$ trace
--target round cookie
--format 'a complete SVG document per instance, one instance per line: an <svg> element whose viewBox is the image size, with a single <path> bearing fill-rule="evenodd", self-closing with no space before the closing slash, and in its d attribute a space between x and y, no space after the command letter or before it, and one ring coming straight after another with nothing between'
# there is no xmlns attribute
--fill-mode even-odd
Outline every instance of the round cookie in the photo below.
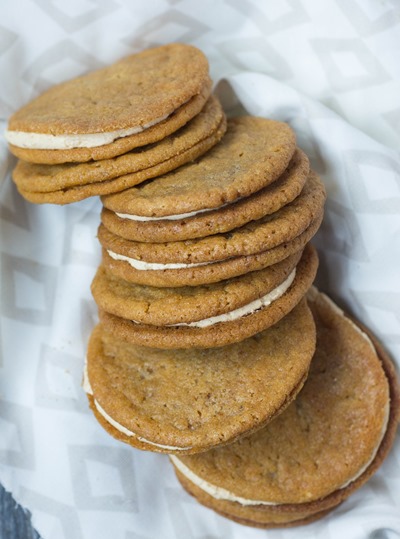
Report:
<svg viewBox="0 0 400 539"><path fill-rule="evenodd" d="M231 442L245 434L259 429L282 411L295 396L303 385L315 347L315 327L311 313L304 299L293 311L272 328L242 342L222 348L203 350L174 350L170 351L135 346L113 338L98 326L93 333L89 344L86 382L84 386L96 417L103 427L116 438L140 449L162 452L183 453L194 453Z"/></svg>
<svg viewBox="0 0 400 539"><path fill-rule="evenodd" d="M195 148L207 150L209 145L209 140L219 141L223 134L226 127L225 117L220 102L216 98L211 97L201 112L187 124L175 133L156 144L137 149L122 155L109 159L87 163L51 165L40 165L19 161L13 173L13 180L22 192L43 193L49 193L87 186L92 186L102 192L109 192L134 185L139 182L152 177L152 171L160 169L168 171L176 158L182 162L193 157L190 149ZM199 157L199 151L195 151L195 157Z"/></svg>
<svg viewBox="0 0 400 539"><path fill-rule="evenodd" d="M113 211L150 217L160 217L173 214L179 214L206 209L218 208L222 205L250 195L275 181L286 169L296 149L295 134L287 124L271 120L249 116L242 116L228 121L228 129L221 143L199 160L143 185L129 189L124 192L103 197L102 201L105 207Z"/></svg>
<svg viewBox="0 0 400 539"><path fill-rule="evenodd" d="M26 161L51 164L75 161L79 162L108 158L127 152L133 148L158 141L175 131L198 113L210 94L211 86L208 74L208 62L201 51L189 45L171 44L144 51L121 60L115 64L53 87L23 107L10 118L6 137L14 154Z"/></svg>
<svg viewBox="0 0 400 539"><path fill-rule="evenodd" d="M223 260L234 257L252 255L275 247L300 235L322 211L326 196L324 187L319 177L315 173L311 173L301 193L296 199L273 214L266 216L227 233L214 235L193 240L158 243L146 243L126 240L112 233L101 224L99 228L98 235L100 243L117 262L128 263L139 270L143 266L149 271L153 269L175 269Z"/></svg>
<svg viewBox="0 0 400 539"><path fill-rule="evenodd" d="M387 454L394 439L399 416L400 394L393 365L374 338L369 337L326 297L314 289L309 298L317 329L317 347L306 384L292 404L277 418L264 429L229 446L194 456L171 457L181 484L203 504L240 523L264 528L299 525L318 519L344 500L376 471Z"/></svg>
<svg viewBox="0 0 400 539"><path fill-rule="evenodd" d="M312 284L316 274L318 263L316 251L309 244L304 251L302 257L295 270L269 294L262 297L258 296L259 302L245 304L241 309L233 310L223 316L219 316L214 319L207 318L202 320L186 324L180 323L173 325L153 325L140 323L99 310L100 319L106 330L120 339L134 344L165 349L190 348L205 348L225 346L247 338L274 325L297 305ZM267 279L272 270L268 268L255 276L250 275L246 280L250 283L253 278L262 281L263 276ZM165 295L176 305L179 301L179 293L174 293L175 288ZM201 289L198 294L198 302L207 301L202 298ZM181 294L183 312L185 296ZM192 290L195 295L197 287ZM157 319L161 318L160 314Z"/></svg>
<svg viewBox="0 0 400 539"><path fill-rule="evenodd" d="M248 222L259 219L268 214L272 214L295 199L300 194L309 173L309 164L307 156L301 150L297 149L287 169L278 180L257 192L249 196L214 210L195 212L195 215L187 214L180 218L176 215L169 218L144 218L140 216L133 216L122 213L116 213L104 207L101 216L102 221L106 228L115 234L129 240L152 242L158 242L179 241L223 233L242 226Z"/></svg>
<svg viewBox="0 0 400 539"><path fill-rule="evenodd" d="M123 279L134 283L160 287L171 287L194 286L213 283L242 275L249 272L256 271L277 263L294 253L303 249L308 241L315 235L319 228L323 217L322 211L305 231L291 241L285 242L271 249L252 255L234 257L221 261L208 264L191 266L181 268L155 269L148 270L135 268L126 261L115 260L110 256L105 248L102 249L102 264L113 274Z"/></svg>

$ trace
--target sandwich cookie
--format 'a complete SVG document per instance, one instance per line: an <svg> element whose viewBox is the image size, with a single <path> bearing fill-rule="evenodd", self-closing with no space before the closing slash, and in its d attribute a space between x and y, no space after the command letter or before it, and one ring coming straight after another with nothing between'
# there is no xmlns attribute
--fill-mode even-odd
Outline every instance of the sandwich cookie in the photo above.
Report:
<svg viewBox="0 0 400 539"><path fill-rule="evenodd" d="M307 156L301 150L297 149L287 169L278 180L250 196L242 198L232 203L223 204L220 208L212 209L204 209L184 214L177 214L161 217L149 217L127 214L121 208L117 213L104 207L101 216L103 224L113 233L129 240L155 242L181 241L226 232L239 227L253 220L257 220L268 214L272 214L295 199L301 192L309 173L309 164ZM107 196L103 201L107 204Z"/></svg>
<svg viewBox="0 0 400 539"><path fill-rule="evenodd" d="M162 350L131 345L111 336L100 325L94 330L89 343L84 387L91 407L98 421L114 437L140 449L178 454L199 452L230 442L265 425L286 407L303 385L315 347L315 325L309 309L304 299L291 313L270 329L239 343L222 348L202 350Z"/></svg>
<svg viewBox="0 0 400 539"><path fill-rule="evenodd" d="M312 284L316 274L318 263L316 251L308 244L299 262L300 254L295 255L274 266L231 280L204 287L167 288L161 289L118 283L114 280L113 292L111 283L100 273L95 280L92 291L100 309L99 315L105 329L116 337L135 344L166 349L187 348L208 348L224 346L243 340L275 324L298 304ZM136 295L136 301L130 301L129 293Z"/></svg>
<svg viewBox="0 0 400 539"><path fill-rule="evenodd" d="M201 159L143 185L118 193L104 197L102 201L105 207L115 212L146 217L163 217L175 214L185 214L190 212L220 208L224 204L229 203L250 195L277 180L286 169L296 149L295 134L287 124L262 118L244 116L228 120L228 128L223 140Z"/></svg>
<svg viewBox="0 0 400 539"><path fill-rule="evenodd" d="M273 248L285 242L291 241L307 229L310 225L322 212L325 199L325 189L320 179L315 173L311 173L300 195L292 202L274 213L229 232L192 240L159 243L139 242L126 240L110 232L104 225L100 225L98 236L101 245L106 249L109 256L115 260L116 264L128 265L135 269L150 273L155 270L182 269L190 267L200 267L205 264L210 265L215 262L237 257L256 254Z"/></svg>
<svg viewBox="0 0 400 539"><path fill-rule="evenodd" d="M317 325L317 347L306 384L294 402L277 418L264 429L225 448L218 448L198 456L171 457L178 477L185 489L205 505L225 516L243 524L266 528L304 524L319 518L344 500L376 471L386 456L394 439L399 415L399 389L392 363L373 337L350 319L325 296L314 289L310 297L310 305Z"/></svg>
<svg viewBox="0 0 400 539"><path fill-rule="evenodd" d="M291 241L285 242L271 249L252 255L234 257L224 260L211 263L198 264L159 265L143 263L139 265L135 262L136 268L128 263L123 263L111 256L105 248L102 249L102 264L110 273L123 279L134 283L159 287L171 287L194 286L213 283L232 278L250 272L259 270L277 263L294 253L301 251L319 229L323 218L323 211L311 223L307 229Z"/></svg>
<svg viewBox="0 0 400 539"><path fill-rule="evenodd" d="M167 172L200 156L218 142L226 131L226 120L221 106L217 98L211 97L198 115L178 131L156 144L138 148L127 153L110 159L77 164L41 165L19 161L13 173L13 179L22 195L33 202L51 202L60 204L79 200L90 196L119 191L158 175Z"/></svg>
<svg viewBox="0 0 400 539"><path fill-rule="evenodd" d="M125 153L137 147L156 142L171 134L200 112L211 92L211 82L208 75L208 61L200 50L189 45L179 44L170 44L144 51L121 60L113 65L52 87L11 116L5 135L12 153L23 160L35 163L50 164L106 159Z"/></svg>

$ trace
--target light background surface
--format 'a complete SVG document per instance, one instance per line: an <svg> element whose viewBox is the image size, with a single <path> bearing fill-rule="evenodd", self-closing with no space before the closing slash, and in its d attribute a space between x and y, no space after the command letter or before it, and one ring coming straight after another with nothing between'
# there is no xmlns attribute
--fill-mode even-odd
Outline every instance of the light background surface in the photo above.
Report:
<svg viewBox="0 0 400 539"><path fill-rule="evenodd" d="M0 5L0 128L3 132L9 114L50 86L144 48L177 40L199 46L209 58L212 75L225 107L234 113L240 102L249 113L288 121L297 133L299 144L309 155L314 169L320 173L329 192L324 222L315 242L321 257L318 285L374 331L400 365L400 154L400 6L397 0L247 0L203 1L53 0L17 0ZM88 288L101 256L95 233L99 222L100 200L92 199L66 207L30 205L18 195L9 177L15 162L2 138L0 144L1 363L0 367L0 481L33 513L33 523L44 539L183 539L254 539L267 536L273 539L316 538L372 539L400 537L400 441L377 475L327 518L308 527L265 532L235 525L197 504L180 488L165 456L135 451L107 436L88 411L81 380L86 343L98 316Z"/></svg>

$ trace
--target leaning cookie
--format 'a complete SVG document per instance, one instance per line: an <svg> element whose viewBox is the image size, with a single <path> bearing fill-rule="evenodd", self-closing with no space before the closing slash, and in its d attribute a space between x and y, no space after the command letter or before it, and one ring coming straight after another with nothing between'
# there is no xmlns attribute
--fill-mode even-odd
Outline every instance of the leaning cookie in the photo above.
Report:
<svg viewBox="0 0 400 539"><path fill-rule="evenodd" d="M99 273L92 289L100 309L99 314L105 329L117 337L135 344L166 349L187 348L207 348L224 346L245 339L274 325L294 308L304 296L314 280L318 264L318 258L315 250L308 244L301 257L299 253L274 266L239 277L231 281L226 281L205 287L190 287L166 289L156 289L140 286L130 286L114 279L101 279Z"/></svg>
<svg viewBox="0 0 400 539"><path fill-rule="evenodd" d="M13 173L13 179L20 193L28 200L35 203L47 203L64 204L81 200L90 196L102 195L121 191L159 175L164 174L199 157L220 141L226 130L226 120L221 106L217 98L211 97L198 115L176 133L167 137L156 144L143 147L113 158L77 164L41 165L19 161Z"/></svg>
<svg viewBox="0 0 400 539"><path fill-rule="evenodd" d="M393 442L399 417L400 393L393 365L374 337L354 323L325 296L312 289L309 301L317 326L317 347L306 384L294 402L274 421L264 429L225 448L221 448L193 457L171 457L178 477L185 489L205 505L225 516L246 525L269 528L305 524L321 517L344 500L376 471L388 453Z"/></svg>
<svg viewBox="0 0 400 539"><path fill-rule="evenodd" d="M6 136L11 152L25 161L48 164L106 159L119 155L138 147L158 141L177 130L199 113L211 92L207 59L199 49L185 44L169 44L129 56L110 66L55 86L26 105L10 117Z"/></svg>
<svg viewBox="0 0 400 539"><path fill-rule="evenodd" d="M89 343L84 387L96 418L105 429L116 438L140 449L179 454L191 454L231 442L245 434L259 429L284 410L304 384L315 347L315 326L311 312L304 300L274 327L242 342L221 348L202 350L163 350L132 345L115 338L106 332L101 325L94 330Z"/></svg>

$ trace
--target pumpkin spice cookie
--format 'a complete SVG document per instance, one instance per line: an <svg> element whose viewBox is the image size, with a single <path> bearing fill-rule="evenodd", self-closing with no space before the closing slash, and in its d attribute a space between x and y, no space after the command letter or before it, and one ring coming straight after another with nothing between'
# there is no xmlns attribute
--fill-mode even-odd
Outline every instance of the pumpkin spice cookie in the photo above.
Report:
<svg viewBox="0 0 400 539"><path fill-rule="evenodd" d="M308 298L317 325L317 347L304 388L288 408L264 429L231 445L194 456L171 457L178 477L185 489L205 505L225 516L246 525L267 528L305 524L321 517L344 500L376 471L389 451L395 436L400 408L400 394L393 365L376 340L361 327L352 321L325 296L314 289Z"/></svg>
<svg viewBox="0 0 400 539"><path fill-rule="evenodd" d="M116 157L88 163L51 165L40 165L19 161L13 173L13 179L19 190L25 197L34 202L42 202L67 203L91 196L123 190L161 173L167 172L201 155L221 139L226 129L225 117L219 101L212 96L198 115L177 132L156 144L145 146Z"/></svg>
<svg viewBox="0 0 400 539"><path fill-rule="evenodd" d="M211 91L207 59L200 50L189 45L175 43L151 49L129 56L110 66L52 87L11 116L6 135L12 153L23 160L35 163L50 164L106 159L125 153L137 147L156 142L175 131L200 112Z"/></svg>
<svg viewBox="0 0 400 539"><path fill-rule="evenodd" d="M286 169L296 149L295 134L287 124L262 118L244 116L229 120L227 131L222 141L199 160L145 184L116 194L103 197L102 202L109 210L147 217L160 217L202 210L216 209L227 203L235 201L242 197L248 196L274 182Z"/></svg>
<svg viewBox="0 0 400 539"><path fill-rule="evenodd" d="M239 256L220 261L198 265L182 264L178 267L143 263L136 268L126 261L115 260L104 247L102 251L102 264L108 271L124 280L139 284L161 287L172 287L195 286L217 282L239 276L249 272L256 271L277 263L294 253L303 249L307 243L317 232L322 222L323 212L321 211L305 231L292 240L283 243L275 247L253 255Z"/></svg>
<svg viewBox="0 0 400 539"><path fill-rule="evenodd" d="M94 330L88 347L86 376L84 385L92 409L97 419L106 430L116 438L140 449L178 454L199 452L230 442L265 425L285 408L298 392L304 383L315 347L315 325L309 309L304 299L291 313L270 329L239 343L217 349L197 350L162 350L132 345L111 337L100 325Z"/></svg>
<svg viewBox="0 0 400 539"><path fill-rule="evenodd" d="M299 148L295 153L288 167L279 179L266 187L251 195L213 210L202 210L181 215L173 215L161 217L146 217L128 214L121 210L117 213L104 207L101 216L103 224L113 233L129 240L153 242L181 241L226 232L239 227L253 220L257 220L268 214L272 214L295 199L300 194L309 173L309 164L307 156ZM104 201L107 205L107 197L104 197Z"/></svg>
<svg viewBox="0 0 400 539"><path fill-rule="evenodd" d="M98 280L93 289L100 308L99 315L105 329L120 339L139 345L168 349L181 348L207 348L224 346L247 338L275 324L298 304L312 284L316 274L318 263L316 251L308 244L297 266L298 254L277 265L240 277L230 282L225 281L205 287L194 287L163 289L151 289L138 286L131 287L141 296L142 304L132 302L128 308L129 300L126 295L129 285L124 288L119 298L104 298L106 293L97 292ZM102 307L106 307L117 315L105 311ZM130 317L132 313L136 317L132 321Z"/></svg>

